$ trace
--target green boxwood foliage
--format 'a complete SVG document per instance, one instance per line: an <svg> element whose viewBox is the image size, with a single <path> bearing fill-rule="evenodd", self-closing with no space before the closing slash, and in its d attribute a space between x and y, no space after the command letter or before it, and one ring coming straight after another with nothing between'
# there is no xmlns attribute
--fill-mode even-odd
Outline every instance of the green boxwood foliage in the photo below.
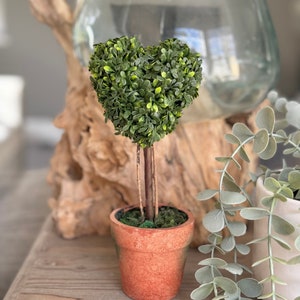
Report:
<svg viewBox="0 0 300 300"><path fill-rule="evenodd" d="M199 54L191 52L189 47L177 39L168 39L155 46L143 47L136 37L123 37L112 39L104 43L96 44L89 63L89 69L91 73L91 81L104 110L105 118L111 120L114 125L117 134L127 136L142 147L150 147L156 142L175 129L184 108L188 106L198 94L198 90L202 77L201 60Z"/></svg>

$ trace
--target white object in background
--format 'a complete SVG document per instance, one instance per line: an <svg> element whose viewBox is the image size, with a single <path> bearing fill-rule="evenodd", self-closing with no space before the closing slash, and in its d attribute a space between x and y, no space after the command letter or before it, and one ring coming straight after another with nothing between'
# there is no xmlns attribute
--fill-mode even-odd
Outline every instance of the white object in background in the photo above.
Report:
<svg viewBox="0 0 300 300"><path fill-rule="evenodd" d="M0 124L1 124L9 128L15 128L21 125L23 116L23 100L24 80L22 77L13 75L0 75Z"/></svg>
<svg viewBox="0 0 300 300"><path fill-rule="evenodd" d="M7 21L6 10L6 5L4 0L0 0L0 48L3 47L7 47L10 43L10 36L8 35L7 28Z"/></svg>
<svg viewBox="0 0 300 300"><path fill-rule="evenodd" d="M284 236L284 240L291 246L291 250L285 249L272 239L272 252L274 257L279 257L287 260L300 254L296 248L294 242L297 237L300 233L299 222L300 201L288 198L286 202L278 201L277 205L274 211L275 214L291 223L295 228L295 232L288 236ZM290 265L284 265L276 263L275 264L274 268L276 276L281 280L287 283L287 285L276 284L276 292L287 299L291 300L294 299L300 295L299 280L300 268L300 264ZM267 242L266 240L252 245L253 257L253 262L258 261L268 256ZM268 218L262 218L264 219L254 221L254 239L258 239L267 236L268 224ZM257 280L261 280L270 276L268 263L266 260L265 262L254 267L254 275ZM258 207L262 207L260 200L264 197L272 195L263 185L261 178L257 181L256 190L256 195L255 199ZM267 295L271 290L270 281L264 283L264 291Z"/></svg>
<svg viewBox="0 0 300 300"><path fill-rule="evenodd" d="M30 117L26 117L24 121L24 127L26 135L28 138L34 141L45 145L54 146L57 144L60 139L63 132L63 130L56 128L53 124L53 120L45 117L36 117L32 116Z"/></svg>

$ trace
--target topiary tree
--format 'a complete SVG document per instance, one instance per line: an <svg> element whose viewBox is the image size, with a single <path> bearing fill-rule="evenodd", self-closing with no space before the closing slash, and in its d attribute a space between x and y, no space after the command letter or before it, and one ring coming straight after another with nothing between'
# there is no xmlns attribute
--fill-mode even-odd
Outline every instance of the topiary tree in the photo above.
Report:
<svg viewBox="0 0 300 300"><path fill-rule="evenodd" d="M141 214L144 218L140 175L140 149L143 148L144 167L145 203L146 219L152 221L158 213L158 206L156 192L155 161L153 144L174 130L183 111L193 100L197 96L202 77L201 60L199 54L191 52L190 48L179 40L174 38L166 40L155 46L143 47L136 37L123 37L112 39L94 46L94 52L89 61L90 78L99 100L104 109L105 121L110 120L114 125L115 133L128 137L137 145L137 168Z"/></svg>

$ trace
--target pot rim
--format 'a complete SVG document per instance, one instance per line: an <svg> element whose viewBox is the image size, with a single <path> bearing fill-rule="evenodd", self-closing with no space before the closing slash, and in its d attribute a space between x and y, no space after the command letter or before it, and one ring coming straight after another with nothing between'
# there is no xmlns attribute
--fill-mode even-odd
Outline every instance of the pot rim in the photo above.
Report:
<svg viewBox="0 0 300 300"><path fill-rule="evenodd" d="M187 215L188 219L183 223L177 226L170 227L164 228L144 228L132 226L123 223L119 221L116 217L117 212L121 210L129 210L135 208L140 208L136 205L130 205L114 209L110 214L110 220L115 224L121 226L133 228L140 230L153 232L154 230L159 231L165 231L172 230L180 228L187 226L193 225L195 221L194 217L191 211L185 208L164 204L160 204L159 207L166 206L175 208L183 212Z"/></svg>

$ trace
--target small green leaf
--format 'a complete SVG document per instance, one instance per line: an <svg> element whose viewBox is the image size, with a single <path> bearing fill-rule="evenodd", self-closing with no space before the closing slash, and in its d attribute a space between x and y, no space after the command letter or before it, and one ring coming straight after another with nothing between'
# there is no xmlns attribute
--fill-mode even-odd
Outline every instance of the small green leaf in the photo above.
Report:
<svg viewBox="0 0 300 300"><path fill-rule="evenodd" d="M256 116L256 123L258 127L258 128L262 129L262 128L266 129L269 133L272 133L274 129L275 121L275 115L274 111L270 106L266 106L259 111Z"/></svg>
<svg viewBox="0 0 300 300"><path fill-rule="evenodd" d="M257 220L262 219L268 216L269 216L269 211L265 209L261 208L258 208L250 207L248 208L243 208L240 213L243 218L250 220Z"/></svg>
<svg viewBox="0 0 300 300"><path fill-rule="evenodd" d="M107 65L102 68L107 72L112 72L112 68L109 66Z"/></svg>
<svg viewBox="0 0 300 300"><path fill-rule="evenodd" d="M285 235L289 235L293 233L295 230L294 226L290 223L284 219L276 215L273 215L272 218L272 226L275 232L276 232L279 234Z"/></svg>
<svg viewBox="0 0 300 300"><path fill-rule="evenodd" d="M157 87L156 89L155 87L155 94L160 94L162 89L161 87Z"/></svg>

